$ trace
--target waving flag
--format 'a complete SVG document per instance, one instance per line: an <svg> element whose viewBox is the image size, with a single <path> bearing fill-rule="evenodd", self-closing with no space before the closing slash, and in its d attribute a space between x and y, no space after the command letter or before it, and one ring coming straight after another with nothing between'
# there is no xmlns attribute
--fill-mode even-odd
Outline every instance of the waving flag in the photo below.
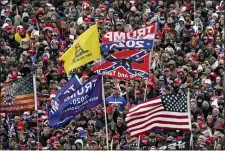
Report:
<svg viewBox="0 0 225 151"><path fill-rule="evenodd" d="M33 82L32 74L31 76L30 74L26 76L26 77L18 79L10 84L9 86L9 83L6 83L6 87L5 85L4 88L1 93L0 110L0 112L13 112L24 111L33 110L35 105L34 101Z"/></svg>
<svg viewBox="0 0 225 151"><path fill-rule="evenodd" d="M154 40L150 40L144 39L137 40L133 39L134 40L130 40L124 41L124 40L116 42L115 42L104 44L103 43L101 47L103 52L110 52L108 51L114 48L119 49L117 50L130 49L151 49L153 48L153 44Z"/></svg>
<svg viewBox="0 0 225 151"><path fill-rule="evenodd" d="M56 128L62 126L79 114L96 106L101 103L102 103L103 99L103 93L102 86L103 88L102 81L102 76L96 75L98 76L94 76L90 79L84 83L78 88L74 91L73 92L62 95L58 98L61 101L55 101L50 110L49 108L49 125L54 128Z"/></svg>
<svg viewBox="0 0 225 151"><path fill-rule="evenodd" d="M163 95L154 99L145 102L134 107L130 109L126 117L126 121L128 128L131 132L132 137L133 136L137 136L141 134L149 131L156 128L164 129L168 129L179 130L179 129L186 130L190 130L191 126L190 127L190 122L189 111L187 103L187 96L183 93L178 93L176 94L171 94Z"/></svg>
<svg viewBox="0 0 225 151"><path fill-rule="evenodd" d="M119 50L128 49L152 49L155 37L156 28L156 24L152 24L147 26L130 32L126 33L118 31L114 32L108 32L102 36L102 43L101 48L103 52L110 52L108 51L114 48L115 48Z"/></svg>
<svg viewBox="0 0 225 151"><path fill-rule="evenodd" d="M70 79L57 93L56 96L56 100L59 104L60 100L58 98L62 95L63 95L74 92L74 91L82 85L79 78L75 75L75 76Z"/></svg>
<svg viewBox="0 0 225 151"><path fill-rule="evenodd" d="M64 68L67 74L68 75L72 70L88 63L95 60L100 58L101 57L100 50L100 46L98 34L98 29L97 25L93 25L82 34L81 34L71 47L66 51L60 59L64 61Z"/></svg>
<svg viewBox="0 0 225 151"><path fill-rule="evenodd" d="M102 43L104 44L118 41L124 40L141 39L154 39L155 37L156 24L151 24L151 25L135 30L127 33L118 31L114 32L107 32L107 33L103 35L102 39Z"/></svg>
<svg viewBox="0 0 225 151"><path fill-rule="evenodd" d="M106 58L102 65L101 65L97 68L96 68L94 72L96 72L105 76L112 77L119 79L133 79L143 77L147 77L149 76L150 62L150 56L149 51L131 50L126 50L118 52L112 54Z"/></svg>

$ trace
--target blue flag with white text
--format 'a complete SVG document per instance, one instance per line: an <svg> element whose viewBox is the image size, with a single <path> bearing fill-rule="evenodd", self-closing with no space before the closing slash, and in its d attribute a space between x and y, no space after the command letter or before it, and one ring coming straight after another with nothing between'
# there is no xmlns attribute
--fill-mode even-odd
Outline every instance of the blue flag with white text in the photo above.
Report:
<svg viewBox="0 0 225 151"><path fill-rule="evenodd" d="M59 101L55 101L51 108L49 110L49 126L53 128L57 128L62 126L71 120L76 116L81 113L94 107L103 102L102 76L98 75L94 76L90 79L84 83L74 91L72 92L61 95L57 98L58 100Z"/></svg>
<svg viewBox="0 0 225 151"><path fill-rule="evenodd" d="M82 84L77 76L76 75L72 77L60 90L59 89L56 95L56 99L57 103L61 103L58 101L64 101L62 100L57 99L62 95L67 94L73 92L82 85Z"/></svg>

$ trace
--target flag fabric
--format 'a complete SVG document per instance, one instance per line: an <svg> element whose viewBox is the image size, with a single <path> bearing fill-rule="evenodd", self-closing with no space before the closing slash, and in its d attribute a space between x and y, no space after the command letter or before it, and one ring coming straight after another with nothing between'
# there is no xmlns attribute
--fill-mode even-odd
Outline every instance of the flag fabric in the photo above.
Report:
<svg viewBox="0 0 225 151"><path fill-rule="evenodd" d="M183 139L174 142L166 143L168 144L163 144L163 146L161 146L156 150L191 150L190 145L190 137L185 137L187 138L181 138Z"/></svg>
<svg viewBox="0 0 225 151"><path fill-rule="evenodd" d="M57 93L55 98L56 98L55 100L59 103L61 103L59 102L64 100L60 100L58 98L62 95L63 95L74 92L74 91L82 85L82 83L81 83L79 78L75 75L76 76L74 76L60 89Z"/></svg>
<svg viewBox="0 0 225 151"><path fill-rule="evenodd" d="M104 44L101 45L102 51L107 53L114 48L119 49L117 50L132 49L152 49L153 47L154 40L140 39L136 40L138 39L133 39L131 40L126 40L128 41L123 40L115 42Z"/></svg>
<svg viewBox="0 0 225 151"><path fill-rule="evenodd" d="M60 101L55 101L50 110L49 108L49 126L53 128L57 128L62 126L79 114L94 107L103 102L103 93L102 76L96 75L98 76L94 76L90 79L84 83L74 91L70 93L62 95L57 99L62 100Z"/></svg>
<svg viewBox="0 0 225 151"><path fill-rule="evenodd" d="M149 131L153 129L168 129L179 130L177 129L186 130L190 130L190 123L189 112L187 104L187 98L186 94L182 93L178 93L176 94L172 94L162 95L161 97L157 97L153 99L149 100L130 109L126 117L126 121L127 123L128 129L131 133L132 136L137 136L141 134Z"/></svg>
<svg viewBox="0 0 225 151"><path fill-rule="evenodd" d="M10 82L11 84L9 86L7 83L5 87L4 85L1 93L0 112L13 112L24 111L33 110L35 105L34 100L33 81L32 75L30 74L26 76L26 77L15 80L17 81L11 82Z"/></svg>
<svg viewBox="0 0 225 151"><path fill-rule="evenodd" d="M103 44L110 43L123 40L140 39L146 39L153 40L155 37L156 27L157 27L156 23L149 25L145 27L132 31L127 33L118 31L114 32L108 32L102 36L102 42Z"/></svg>
<svg viewBox="0 0 225 151"><path fill-rule="evenodd" d="M1 92L0 101L4 96L6 91L12 83L12 80L8 79L7 78L6 83L5 81L1 90Z"/></svg>
<svg viewBox="0 0 225 151"><path fill-rule="evenodd" d="M149 51L145 50L146 51L134 50L125 50L123 51L117 52L112 54L105 58L104 62L94 70L93 71L105 76L120 79L134 79L142 77L146 78L149 76L150 62L150 55Z"/></svg>
<svg viewBox="0 0 225 151"><path fill-rule="evenodd" d="M98 34L98 29L97 25L93 25L82 34L81 34L71 47L66 51L60 59L62 61L64 61L64 68L67 74L68 75L70 71L81 66L86 64L101 57L100 50L100 46Z"/></svg>
<svg viewBox="0 0 225 151"><path fill-rule="evenodd" d="M155 37L156 30L157 24L155 23L133 31L127 33L118 31L114 32L108 32L102 36L102 42L101 49L103 52L107 53L114 48L119 49L117 50L130 49L152 49Z"/></svg>

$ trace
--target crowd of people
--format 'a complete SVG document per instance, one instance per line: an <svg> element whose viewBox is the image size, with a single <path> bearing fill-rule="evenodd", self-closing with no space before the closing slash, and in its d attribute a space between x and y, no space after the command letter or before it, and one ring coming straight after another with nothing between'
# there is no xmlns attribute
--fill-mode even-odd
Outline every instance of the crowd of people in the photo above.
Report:
<svg viewBox="0 0 225 151"><path fill-rule="evenodd" d="M4 82L8 79L14 80L30 73L36 73L36 80L38 100L38 110L14 113L1 113L0 149L22 150L33 149L51 149L96 150L107 149L106 137L109 141L109 149L157 149L165 145L182 139L188 133L180 130L172 131L160 129L153 130L138 137L131 137L125 121L126 115L130 108L143 102L145 97L150 99L160 95L191 91L190 106L193 140L193 148L199 150L221 150L225 149L225 128L224 75L224 2L219 0L198 0L194 1L186 0L61 0L18 0L2 1L0 7L1 12L0 29L0 89L4 86ZM120 80L104 77L104 83L107 108L105 109L100 105L79 115L62 128L54 129L48 126L48 110L54 102L57 91L67 82L68 78L63 67L63 63L59 59L73 43L79 35L97 22L99 27L99 39L101 43L101 36L110 31L130 32L157 22L157 30L152 55L150 79L147 83L144 79L126 80ZM91 72L95 61L74 70L71 75L77 75L83 83L96 73ZM105 119L105 112L107 112L108 136L106 136ZM101 53L104 57L119 50L114 49L107 53ZM30 59L36 54L36 64ZM117 97L114 103L107 103Z"/></svg>

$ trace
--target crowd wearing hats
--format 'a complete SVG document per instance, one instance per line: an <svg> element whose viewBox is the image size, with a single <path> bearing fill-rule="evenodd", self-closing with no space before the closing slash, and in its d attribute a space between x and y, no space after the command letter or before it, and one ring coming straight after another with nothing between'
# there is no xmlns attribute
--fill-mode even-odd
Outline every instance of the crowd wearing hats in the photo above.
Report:
<svg viewBox="0 0 225 151"><path fill-rule="evenodd" d="M182 0L76 0L12 0L10 1L1 1L0 9L1 13L0 27L0 90L8 79L14 80L35 72L37 89L38 110L14 113L1 113L0 149L18 150L43 149L61 150L65 149L72 150L96 150L107 149L106 136L109 142L109 147L114 150L144 149L143 150L157 149L166 144L180 140L188 134L178 128L176 131L160 129L156 129L137 137L131 136L125 121L126 115L129 109L141 103L146 99L150 99L162 95L173 93L180 93L190 91L190 108L194 150L225 150L225 104L224 97L225 93L224 68L224 2L219 0L198 0L194 1ZM59 59L82 33L97 22L99 29L99 39L101 43L102 35L110 31L130 32L157 22L157 29L152 52L151 67L149 79L121 80L104 77L104 83L106 110L102 104L77 116L65 126L55 129L48 126L48 110L54 103L57 92L69 79L63 67L63 63ZM77 75L82 83L94 75L92 68L97 61L75 69L70 76ZM109 54L119 51L115 48L110 50ZM36 64L31 60L36 54ZM106 133L106 121L108 125L108 137ZM102 52L102 56L109 55ZM105 111L107 117L105 122Z"/></svg>

